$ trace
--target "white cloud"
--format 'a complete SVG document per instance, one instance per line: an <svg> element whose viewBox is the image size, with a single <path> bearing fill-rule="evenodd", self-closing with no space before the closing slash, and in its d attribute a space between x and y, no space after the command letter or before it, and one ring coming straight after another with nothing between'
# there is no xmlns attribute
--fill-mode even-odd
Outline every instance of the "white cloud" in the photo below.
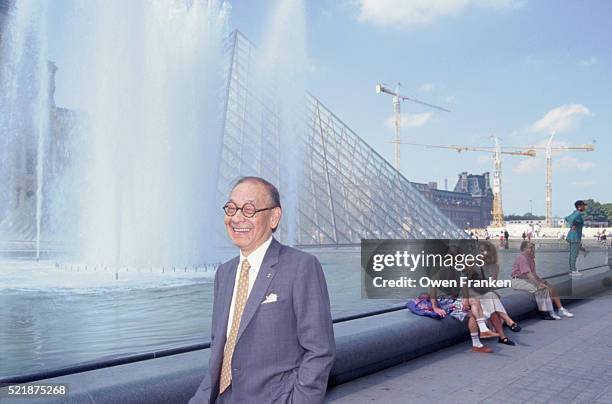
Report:
<svg viewBox="0 0 612 404"><path fill-rule="evenodd" d="M419 92L423 92L425 93L430 92L434 89L435 85L432 83L425 83L423 84L417 88L418 93Z"/></svg>
<svg viewBox="0 0 612 404"><path fill-rule="evenodd" d="M419 127L425 125L433 115L433 112L428 112L424 113L414 114L402 113L400 117L400 127ZM385 120L385 125L392 128L395 127L395 116L391 116Z"/></svg>
<svg viewBox="0 0 612 404"><path fill-rule="evenodd" d="M553 131L560 133L567 132L575 129L579 120L584 116L588 116L592 115L589 109L585 106L581 104L564 104L547 112L543 117L531 125L530 129L532 132L545 133L550 133Z"/></svg>
<svg viewBox="0 0 612 404"><path fill-rule="evenodd" d="M556 161L553 157L553 169L562 168L568 168L580 170L582 171L591 169L596 165L592 162L588 161L581 161L574 157L570 156L565 156L561 157L556 159Z"/></svg>
<svg viewBox="0 0 612 404"><path fill-rule="evenodd" d="M520 0L359 0L360 9L359 20L365 22L370 22L376 25L383 26L390 25L396 28L405 28L422 25L426 25L441 17L451 17L459 15L468 7L473 5L498 10L514 9L522 7L524 1Z"/></svg>
<svg viewBox="0 0 612 404"><path fill-rule="evenodd" d="M505 10L507 9L514 10L522 8L525 4L526 0L484 0L476 2L481 6L490 8L498 10Z"/></svg>
<svg viewBox="0 0 612 404"><path fill-rule="evenodd" d="M580 62L581 65L587 67L594 65L598 60L597 58L592 56L592 57L585 59Z"/></svg>
<svg viewBox="0 0 612 404"><path fill-rule="evenodd" d="M545 158L523 158L512 168L512 172L519 175L528 174L540 175L543 177L545 174ZM570 156L553 156L553 173L557 170L569 169L582 171L589 170L595 167L594 163L590 161L581 161L574 157Z"/></svg>
<svg viewBox="0 0 612 404"><path fill-rule="evenodd" d="M511 170L516 174L532 174L540 170L543 165L541 159L529 158L524 158L515 165Z"/></svg>

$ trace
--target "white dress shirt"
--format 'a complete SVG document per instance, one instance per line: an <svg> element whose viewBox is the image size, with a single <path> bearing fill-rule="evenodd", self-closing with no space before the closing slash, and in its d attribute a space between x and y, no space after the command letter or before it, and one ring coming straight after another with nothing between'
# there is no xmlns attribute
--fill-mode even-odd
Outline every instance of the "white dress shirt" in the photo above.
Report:
<svg viewBox="0 0 612 404"><path fill-rule="evenodd" d="M226 336L229 337L233 318L236 297L241 269L242 263L247 258L250 266L247 297L247 301L261 266L266 252L272 240L272 236L252 252L246 257L240 251L240 258L236 272L235 281L228 320Z"/></svg>

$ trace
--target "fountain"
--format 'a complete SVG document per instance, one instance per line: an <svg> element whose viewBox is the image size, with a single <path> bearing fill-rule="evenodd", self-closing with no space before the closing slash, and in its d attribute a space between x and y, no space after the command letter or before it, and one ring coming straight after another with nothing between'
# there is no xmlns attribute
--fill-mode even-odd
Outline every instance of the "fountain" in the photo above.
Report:
<svg viewBox="0 0 612 404"><path fill-rule="evenodd" d="M77 63L60 67L63 78L61 91L68 95L79 111L73 123L80 128L63 139L62 169L46 173L46 165L58 161L58 155L51 155L49 117L55 107L50 100L47 34L47 3L33 0L18 0L11 13L2 47L2 81L1 126L2 139L0 184L5 191L0 200L0 212L5 218L0 228L12 238L35 241L37 258L42 237L63 242L69 246L73 258L94 265L146 267L153 265L201 265L212 258L216 233L210 229L218 212L214 204L221 131L219 96L224 87L222 45L226 33L228 6L215 1L158 1L136 2L111 1L69 2L78 15L66 21L60 34L67 38L66 48ZM14 192L27 192L27 203L14 203ZM25 155L25 162L20 161L20 153Z"/></svg>
<svg viewBox="0 0 612 404"><path fill-rule="evenodd" d="M102 357L199 342L206 337L212 299L212 279L219 261L236 251L216 250L221 241L214 237L223 231L217 184L222 147L224 103L229 83L225 54L229 5L213 0L69 0L55 4L33 0L8 0L9 11L3 27L0 50L0 255L10 249L0 263L0 306L6 308L0 315L0 346L0 363L4 364L0 377L31 372ZM302 1L279 1L262 52L265 56L255 68L261 91L274 100L274 118L280 126L281 146L293 150L282 157L291 162L281 185L290 242L294 240L297 204L296 179L300 172L300 160L295 150L305 125L301 116L292 113L303 111L304 19ZM0 25L3 15L5 0L0 0ZM240 175L259 174L240 171Z"/></svg>
<svg viewBox="0 0 612 404"><path fill-rule="evenodd" d="M305 104L305 70L308 65L306 52L305 35L306 26L304 5L301 0L285 0L277 3L270 16L269 29L263 40L263 44L254 71L255 93L266 94L273 100L270 104L275 106L275 112L279 119L280 148L287 156L284 162L286 173L280 186L283 192L284 200L283 212L285 216L283 221L287 227L286 243L295 245L297 238L298 186L303 168L304 148L298 146L307 129L304 119L306 115Z"/></svg>
<svg viewBox="0 0 612 404"><path fill-rule="evenodd" d="M44 198L43 180L45 172L44 149L48 139L50 102L49 73L50 67L47 62L45 13L47 3L34 1L24 1L14 8L12 15L2 32L2 45L0 49L0 121L0 220L0 233L10 233L15 238L36 240L35 247L36 259L40 257L40 238L43 202Z"/></svg>

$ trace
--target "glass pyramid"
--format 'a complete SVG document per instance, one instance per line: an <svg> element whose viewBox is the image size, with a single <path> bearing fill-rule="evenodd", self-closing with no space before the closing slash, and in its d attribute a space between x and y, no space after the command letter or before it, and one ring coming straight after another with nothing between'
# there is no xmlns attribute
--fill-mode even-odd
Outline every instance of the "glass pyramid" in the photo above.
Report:
<svg viewBox="0 0 612 404"><path fill-rule="evenodd" d="M224 122L222 135L218 187L218 206L224 204L236 179L244 175L255 175L265 178L279 187L285 215L279 230L280 239L297 245L358 244L362 238L465 238L466 234L417 190L410 182L314 96L306 93L305 130L300 135L296 145L300 150L300 176L287 175L293 157L285 151L280 130L282 123L272 97L267 96L254 78L257 54L255 46L238 30L230 34L225 50L229 61L226 92L224 99ZM294 214L287 214L285 198L292 194L298 195ZM299 178L293 189L290 178Z"/></svg>

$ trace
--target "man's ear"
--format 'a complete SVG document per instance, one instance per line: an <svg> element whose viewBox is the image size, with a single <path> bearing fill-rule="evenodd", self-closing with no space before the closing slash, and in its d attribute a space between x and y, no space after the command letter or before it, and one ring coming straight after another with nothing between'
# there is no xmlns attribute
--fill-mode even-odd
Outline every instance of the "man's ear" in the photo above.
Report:
<svg viewBox="0 0 612 404"><path fill-rule="evenodd" d="M278 226L280 222L282 215L282 209L279 207L277 207L272 209L271 221L270 224L272 229L276 229Z"/></svg>

